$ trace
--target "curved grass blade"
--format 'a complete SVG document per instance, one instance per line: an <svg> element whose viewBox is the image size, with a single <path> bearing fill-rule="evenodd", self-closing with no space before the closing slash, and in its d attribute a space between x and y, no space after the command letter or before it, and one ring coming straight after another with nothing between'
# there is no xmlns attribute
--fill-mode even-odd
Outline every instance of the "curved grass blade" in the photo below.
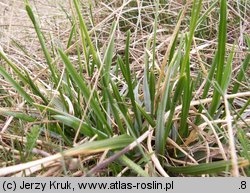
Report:
<svg viewBox="0 0 250 193"><path fill-rule="evenodd" d="M0 57L4 59L4 60L13 70L23 82L28 84L32 89L32 90L35 95L40 95L38 96L42 98L41 99L46 103L44 104L48 104L48 100L45 97L40 91L39 89L34 83L26 70L24 70L24 71L26 75L27 76L22 75L24 74L20 72L23 71L15 65L11 60L10 61L1 49L0 52Z"/></svg>
<svg viewBox="0 0 250 193"><path fill-rule="evenodd" d="M0 66L0 74L2 74L5 78L17 91L28 103L32 104L34 102L33 100L25 90L10 76L5 70L6 69L2 69L4 68Z"/></svg>
<svg viewBox="0 0 250 193"><path fill-rule="evenodd" d="M46 60L52 75L53 80L56 84L57 86L58 82L58 79L56 74L55 69L52 64L52 59L46 46L46 44L41 30L36 19L32 10L29 4L26 1L26 10L32 22L37 35L41 46Z"/></svg>
<svg viewBox="0 0 250 193"><path fill-rule="evenodd" d="M106 93L108 97L109 101L109 104L113 113L115 121L116 121L118 128L122 134L126 133L126 130L124 129L122 121L119 115L118 107L115 106L115 102L114 98L113 98L111 93L109 89L110 88L106 88Z"/></svg>
<svg viewBox="0 0 250 193"><path fill-rule="evenodd" d="M144 177L149 177L149 174L145 171L143 170L139 164L137 164L126 156L124 155L123 155L118 159L125 164L131 169L141 176Z"/></svg>
<svg viewBox="0 0 250 193"><path fill-rule="evenodd" d="M87 57L87 46L85 40L85 38L92 54L94 62L96 63L99 68L101 65L99 58L96 51L95 52L95 48L92 43L90 38L89 33L84 20L82 16L78 0L73 0L74 4L79 20L79 25L81 33L82 42L84 50L85 57ZM88 66L87 69L89 68Z"/></svg>
<svg viewBox="0 0 250 193"><path fill-rule="evenodd" d="M81 90L86 101L88 101L90 97L90 90L87 86L84 81L77 72L76 70L68 58L61 49L58 49L60 55L67 69L71 76L78 86L80 90ZM107 134L110 135L112 134L112 131L104 115L104 114L95 100L92 98L90 101L90 105L95 113L98 117L98 118L102 123L102 124L107 127L104 127Z"/></svg>
<svg viewBox="0 0 250 193"><path fill-rule="evenodd" d="M156 124L153 118L143 109L140 105L136 103L138 109L141 113L142 115L153 128L157 125Z"/></svg>
<svg viewBox="0 0 250 193"><path fill-rule="evenodd" d="M39 96L44 102L46 105L50 102L48 100L45 96L45 95L40 92L39 88L35 85L33 81L26 70L25 69L25 73L27 78L27 82L31 88L34 94Z"/></svg>
<svg viewBox="0 0 250 193"><path fill-rule="evenodd" d="M58 120L59 120L66 125L71 127L75 129L78 129L81 122L82 121L78 118L65 112L55 109L51 107L46 106L35 103L33 104L38 108L43 111L45 110L51 113L53 115L51 116ZM107 138L108 136L107 134L91 126L85 122L81 123L83 124L80 131L81 133L86 135L89 136L93 136L89 133L92 133L85 130L91 130L95 133L102 138Z"/></svg>
<svg viewBox="0 0 250 193"><path fill-rule="evenodd" d="M91 142L86 143L74 148L67 150L61 153L65 156L72 156L82 154L87 154L100 152L108 150L113 150L120 149L125 147L134 141L133 138L126 134L122 134L124 135L120 135L120 136L102 140Z"/></svg>
<svg viewBox="0 0 250 193"><path fill-rule="evenodd" d="M115 100L113 101L116 101L117 106L118 107L114 106L117 110L117 111L122 113L124 116L124 117L130 126L134 131L135 129L133 128L132 119L128 112L128 109L125 104L126 104L119 92L119 91L116 84L111 80L110 82L112 89L114 97Z"/></svg>
<svg viewBox="0 0 250 193"><path fill-rule="evenodd" d="M131 77L130 69L129 58L129 52L130 36L131 34L129 30L127 33L126 45L125 52L125 65L124 63L121 58L122 57L118 57L118 63L121 69L123 75L127 83L128 87L128 94L131 100L133 110L135 114L136 122L137 126L138 124L139 129L136 129L135 132L138 136L139 135L139 131L142 126L141 119L141 117L137 108L136 109L136 104L135 99L133 85Z"/></svg>
<svg viewBox="0 0 250 193"><path fill-rule="evenodd" d="M212 174L217 174L224 171L230 170L231 166L232 168L232 163L229 159L229 161L226 161L222 160L224 161L220 161L209 163L204 163L197 165L186 166L180 167L176 167L168 166L166 167L169 172L177 173L182 174L193 175ZM248 166L249 164L248 160L238 161L238 165L241 166L241 165Z"/></svg>
<svg viewBox="0 0 250 193"><path fill-rule="evenodd" d="M66 125L73 128L73 129L77 130L81 124L80 133L85 135L91 137L95 134L102 138L107 138L108 136L104 133L93 127L84 122L81 123L81 120L73 116L54 115L52 117Z"/></svg>
<svg viewBox="0 0 250 193"><path fill-rule="evenodd" d="M70 32L69 38L67 44L67 48L69 48L72 42L72 41L74 34L74 33L76 29L75 30L76 26L77 25L73 24Z"/></svg>
<svg viewBox="0 0 250 193"><path fill-rule="evenodd" d="M27 83L28 80L27 79L21 72L22 70L18 67L10 60L8 58L2 50L0 48L0 57L4 59L4 60L13 70L18 76L21 80L22 81Z"/></svg>
<svg viewBox="0 0 250 193"><path fill-rule="evenodd" d="M2 114L8 116L12 116L18 119L20 119L28 122L32 122L36 121L37 118L30 116L26 114L17 112L9 111L3 108L0 108L0 114Z"/></svg>

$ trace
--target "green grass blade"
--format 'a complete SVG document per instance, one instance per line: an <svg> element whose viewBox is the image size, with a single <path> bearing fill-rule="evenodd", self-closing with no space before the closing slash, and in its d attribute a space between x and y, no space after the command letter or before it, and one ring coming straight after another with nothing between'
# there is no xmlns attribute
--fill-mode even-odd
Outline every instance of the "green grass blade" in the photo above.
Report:
<svg viewBox="0 0 250 193"><path fill-rule="evenodd" d="M125 54L125 65L124 63L121 58L122 57L118 57L118 63L122 72L123 75L127 83L128 87L128 94L132 104L133 111L135 114L136 122L139 128L141 128L142 123L141 122L141 117L137 108L136 107L136 102L133 89L133 85L131 77L130 69L129 64L129 46L130 36L130 32L128 32L127 35L126 45ZM137 129L136 128L135 132L138 136L139 134L139 130Z"/></svg>
<svg viewBox="0 0 250 193"><path fill-rule="evenodd" d="M70 156L82 154L95 153L107 150L114 150L123 148L133 142L133 138L125 134L124 135L120 135L120 136L102 140L91 142L86 143L74 148L64 151L63 154L67 156Z"/></svg>
<svg viewBox="0 0 250 193"><path fill-rule="evenodd" d="M186 74L187 80L185 84L183 98L183 105L181 115L181 120L179 129L180 135L181 137L185 137L184 134L187 135L188 131L187 126L187 119L191 100L190 96L192 91L191 87L190 70L190 52L195 30L197 26L197 23L201 9L202 5L202 0L194 0L192 8L190 26L190 30L188 38L186 36L186 46L184 58L181 65L181 76L183 76L185 72Z"/></svg>
<svg viewBox="0 0 250 193"><path fill-rule="evenodd" d="M115 31L117 24L118 23L114 23L113 22L112 27L110 34L111 34L109 38L110 39L108 45L107 44L107 49L104 55L104 61L105 65L104 68L104 72L103 72L105 80L107 85L109 84L110 74L110 70L112 62L114 52L114 48L115 44L114 43L115 35Z"/></svg>
<svg viewBox="0 0 250 193"><path fill-rule="evenodd" d="M171 128L173 118L175 110L177 103L180 98L182 94L183 90L186 80L186 76L181 76L183 77L180 77L177 83L175 93L174 91L174 96L171 102L170 112L166 123L164 137L164 141L165 139L164 143L166 143L167 138L169 135Z"/></svg>
<svg viewBox="0 0 250 193"><path fill-rule="evenodd" d="M4 68L0 66L0 73L17 91L28 103L32 104L34 102L33 100L27 92L12 78L5 70L6 69L2 69Z"/></svg>
<svg viewBox="0 0 250 193"><path fill-rule="evenodd" d="M157 125L156 124L154 120L151 116L151 115L148 114L140 105L136 103L138 110L140 111L142 115L153 128Z"/></svg>
<svg viewBox="0 0 250 193"><path fill-rule="evenodd" d="M220 7L220 22L219 27L218 46L218 58L217 63L216 80L219 86L223 85L222 84L223 76L223 72L225 61L226 42L227 32L227 1L225 0L221 0ZM220 93L218 90L214 89L213 98L209 111L209 114L213 117L220 103Z"/></svg>
<svg viewBox="0 0 250 193"><path fill-rule="evenodd" d="M4 60L13 70L23 82L23 83L27 83L32 89L32 90L35 95L39 95L46 104L48 104L48 102L44 95L41 93L39 89L34 83L30 77L27 71L25 69L24 71L26 75L25 77L21 71L23 71L15 65L12 61L8 59L6 55L0 50L0 57L4 59Z"/></svg>
<svg viewBox="0 0 250 193"><path fill-rule="evenodd" d="M237 116L235 120L237 121L240 117L241 119L241 116L248 107L250 104L250 97L247 101L237 114Z"/></svg>
<svg viewBox="0 0 250 193"><path fill-rule="evenodd" d="M250 153L249 155L250 143L248 137L247 139L247 135L246 133L243 129L239 128L237 134L237 136L239 140L240 144L242 148L243 149L239 152L241 156L242 157L243 157L248 160L249 164L250 162ZM250 174L250 167L246 168L245 168L247 172L247 176L249 176Z"/></svg>
<svg viewBox="0 0 250 193"><path fill-rule="evenodd" d="M245 74L246 73L248 68L249 68L250 62L250 53L247 53L245 60L244 60L236 79L237 80L234 85L232 90L232 94L233 94L237 93L240 87L240 83L243 79ZM248 51L250 51L250 39L247 35L246 38L248 46ZM230 99L229 102L232 103L233 103L234 99Z"/></svg>
<svg viewBox="0 0 250 193"><path fill-rule="evenodd" d="M79 75L74 67L71 63L67 56L63 53L63 51L59 49L59 53L68 71L73 79L81 90L84 97L86 101L89 101L90 95L90 90L87 86L84 81ZM92 98L90 101L90 105L98 117L98 119L107 127L104 127L106 131L107 134L110 135L112 134L112 131L104 115L104 114L100 108L100 107L96 101Z"/></svg>
<svg viewBox="0 0 250 193"><path fill-rule="evenodd" d="M111 84L114 97L115 101L116 100L118 112L121 112L124 116L126 120L133 129L134 130L135 130L132 125L132 119L128 112L128 108L126 107L126 103L120 94L116 84L112 81L110 82Z"/></svg>
<svg viewBox="0 0 250 193"><path fill-rule="evenodd" d="M118 159L126 165L131 169L136 172L139 176L145 177L149 177L149 174L141 168L141 166L137 164L126 156L124 155L123 155Z"/></svg>
<svg viewBox="0 0 250 193"><path fill-rule="evenodd" d="M167 166L167 170L170 172L182 174L194 175L211 174L217 174L224 171L229 170L232 166L231 161L218 161L216 162L208 163L204 163L197 165L188 166L178 167ZM243 161L239 161L238 164L241 165Z"/></svg>
<svg viewBox="0 0 250 193"><path fill-rule="evenodd" d="M38 109L42 111L46 111L50 114L56 119L60 121L66 125L75 129L78 129L80 125L81 120L78 118L72 115L58 109L46 106L40 104L34 103L34 104ZM87 135L91 133L90 132L86 133L84 133L86 129L93 129L94 134L95 133L102 138L107 138L108 136L107 134L93 127L89 124L83 121L80 132ZM87 119L86 121L88 121Z"/></svg>
<svg viewBox="0 0 250 193"><path fill-rule="evenodd" d="M132 80L130 70L129 54L129 50L130 40L131 33L129 30L127 33L126 45L125 52L125 65L127 77L127 80L129 96L131 100L133 110L135 114L136 120L137 125L138 123L139 128L143 127L142 126L141 119L138 109L136 107L135 96L134 96ZM138 130L137 133L139 132Z"/></svg>
<svg viewBox="0 0 250 193"><path fill-rule="evenodd" d="M81 122L81 120L73 116L53 115L52 117L66 125L76 130L80 127L80 133L87 136L91 137L95 134L102 138L107 138L108 136L104 133L93 127L92 127L85 122Z"/></svg>
<svg viewBox="0 0 250 193"><path fill-rule="evenodd" d="M108 98L110 107L111 107L112 112L114 116L114 118L117 124L118 128L122 134L126 133L126 130L124 129L122 121L119 115L118 107L115 106L115 99L114 99L110 90L107 85L106 88L104 88L106 94Z"/></svg>
<svg viewBox="0 0 250 193"><path fill-rule="evenodd" d="M174 66L173 66L176 60L177 56L177 54L175 54L167 70L167 72L165 78L162 96L160 103L160 105L157 110L156 130L156 153L159 154L164 155L165 145L166 145L165 132L165 122L164 118L166 106L169 101L169 92L171 92L170 87L171 89L170 81L173 74L174 68ZM178 53L178 57L180 56Z"/></svg>
<svg viewBox="0 0 250 193"><path fill-rule="evenodd" d="M40 97L46 105L49 103L48 99L43 95L45 94L42 94L38 87L37 87L31 78L26 70L25 69L25 73L27 78L27 82L31 88L34 94Z"/></svg>
<svg viewBox="0 0 250 193"><path fill-rule="evenodd" d="M27 137L26 148L25 148L27 156L29 160L32 158L31 155L32 149L36 146L36 142L40 134L41 130L40 131L40 126L36 125L37 126L34 126L31 128L29 134L28 132L26 139Z"/></svg>
<svg viewBox="0 0 250 193"><path fill-rule="evenodd" d="M247 55L244 61L240 70L239 74L238 74L236 79L237 81L234 85L233 89L232 90L232 94L234 94L238 92L240 85L240 83L243 79L244 75L247 71L248 68L250 64L250 54L247 54Z"/></svg>
<svg viewBox="0 0 250 193"><path fill-rule="evenodd" d="M109 83L111 83L113 94L116 100L120 110L125 114L128 114L128 110L125 104L126 104L119 92L117 85L112 81Z"/></svg>
<svg viewBox="0 0 250 193"><path fill-rule="evenodd" d="M70 32L69 38L67 43L67 47L68 49L71 45L74 34L76 29L75 30L76 26L74 23Z"/></svg>
<svg viewBox="0 0 250 193"><path fill-rule="evenodd" d="M108 43L106 51L104 55L104 66L102 69L102 88L103 97L102 98L102 105L107 113L107 119L109 122L110 112L110 107L112 111L116 121L118 125L118 129L122 132L120 133L125 133L125 129L124 129L118 113L115 107L114 106L114 99L109 88L110 86L110 71L112 63L113 56L114 50L114 39L115 31L117 24L118 23L113 23L112 26L109 39L109 43Z"/></svg>
<svg viewBox="0 0 250 193"><path fill-rule="evenodd" d="M32 22L37 35L41 46L46 60L52 75L53 80L56 84L57 86L58 82L58 79L56 74L55 69L52 64L52 59L46 46L46 44L41 30L35 17L31 8L29 4L26 4L26 10Z"/></svg>
<svg viewBox="0 0 250 193"><path fill-rule="evenodd" d="M154 105L155 98L156 86L156 82L154 72L152 69L149 73L149 87L150 91L151 105L151 113L152 115L156 114L153 112L155 112Z"/></svg>
<svg viewBox="0 0 250 193"><path fill-rule="evenodd" d="M207 98L210 86L213 78L217 63L216 64L218 56L217 52L216 51L215 56L213 59L211 67L209 71L208 76L206 80L206 81L202 95L202 99L203 99ZM200 120L200 116L197 116L195 120L195 124L198 124ZM203 108L201 107L203 106L199 106L198 114L199 113L201 113Z"/></svg>
<svg viewBox="0 0 250 193"><path fill-rule="evenodd" d="M143 85L144 101L144 102L146 109L148 112L152 112L151 108L152 106L151 104L152 102L150 94L150 88L148 80L149 80L149 56L146 50L145 55L144 62L145 68L144 68ZM148 40L147 44L146 49L149 50L149 43L150 43Z"/></svg>
<svg viewBox="0 0 250 193"><path fill-rule="evenodd" d="M27 79L21 72L22 70L18 67L10 60L8 58L2 50L0 50L0 58L3 58L5 62L9 65L18 76L21 80L22 81L26 83L27 83Z"/></svg>
<svg viewBox="0 0 250 193"><path fill-rule="evenodd" d="M36 121L36 118L23 113L15 112L7 110L3 108L0 108L0 113L7 116L12 116L18 119L20 119L28 122L32 122Z"/></svg>
<svg viewBox="0 0 250 193"><path fill-rule="evenodd" d="M119 107L117 107L113 104L115 103L113 99L113 97L112 99L109 93L109 97L110 97L109 99L112 112L113 112L114 118L117 124L119 131L123 134L127 133L126 132L126 129L124 127L121 119L119 115L119 113L117 109Z"/></svg>
<svg viewBox="0 0 250 193"><path fill-rule="evenodd" d="M95 47L93 45L90 37L89 34L87 27L83 18L81 12L78 0L74 0L74 5L77 12L78 18L79 18L79 22L81 33L82 40L83 46L85 49L85 58L88 55L86 49L86 43L87 42L88 45L92 54L94 62L96 63L99 68L100 66L100 61L98 57L96 50L95 52ZM86 40L86 42L85 43L85 38Z"/></svg>
<svg viewBox="0 0 250 193"><path fill-rule="evenodd" d="M181 67L181 77L186 71L186 67L188 66L189 60L190 51L193 39L194 34L197 24L197 23L199 16L202 4L202 0L194 0L193 3L191 16L190 27L189 37L187 43L186 47L185 54Z"/></svg>
<svg viewBox="0 0 250 193"><path fill-rule="evenodd" d="M202 15L197 22L197 27L206 19L207 15L209 15L217 5L219 0L214 0L210 6Z"/></svg>

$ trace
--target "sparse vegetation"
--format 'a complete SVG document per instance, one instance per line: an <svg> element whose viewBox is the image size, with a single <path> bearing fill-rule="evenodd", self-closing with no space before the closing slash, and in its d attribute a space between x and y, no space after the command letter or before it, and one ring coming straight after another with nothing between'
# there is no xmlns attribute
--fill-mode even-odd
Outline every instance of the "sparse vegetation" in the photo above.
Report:
<svg viewBox="0 0 250 193"><path fill-rule="evenodd" d="M114 1L107 0L93 1L72 0L66 1L23 1L1 1L3 14L0 23L0 67L0 176L185 176L250 176L250 110L249 106L250 90L249 75L250 53L250 2L246 0L214 0L210 1L200 0L174 1L170 0Z"/></svg>

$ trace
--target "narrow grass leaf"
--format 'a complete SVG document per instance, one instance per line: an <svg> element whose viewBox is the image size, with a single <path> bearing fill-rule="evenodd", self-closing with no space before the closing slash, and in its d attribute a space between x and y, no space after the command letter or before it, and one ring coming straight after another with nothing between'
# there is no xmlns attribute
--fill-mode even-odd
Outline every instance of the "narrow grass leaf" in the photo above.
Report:
<svg viewBox="0 0 250 193"><path fill-rule="evenodd" d="M232 49L228 58L227 64L225 66L223 75L223 79L221 84L221 88L223 92L224 93L225 93L227 89L230 82L232 73L232 69L234 53L235 45L234 45Z"/></svg>
<svg viewBox="0 0 250 193"><path fill-rule="evenodd" d="M50 54L46 46L46 44L44 38L44 37L37 21L31 8L29 4L26 4L26 10L32 22L37 35L41 46L46 60L52 75L53 80L56 84L57 86L58 82L58 79L56 74L55 69L52 64L52 59Z"/></svg>
<svg viewBox="0 0 250 193"><path fill-rule="evenodd" d="M245 74L246 73L248 68L249 68L250 62L250 53L246 53L248 54L246 55L245 59L242 64L239 72L236 78L237 81L235 83L232 90L232 94L233 94L237 93L240 87L240 83L243 79ZM250 40L249 36L245 36L248 46L248 52L250 52ZM234 101L234 98L233 98L228 101L231 103Z"/></svg>
<svg viewBox="0 0 250 193"><path fill-rule="evenodd" d="M96 134L100 137L103 138L107 138L108 136L104 133L93 127L92 127L85 122L81 122L81 120L73 116L54 115L52 117L57 120L58 120L64 124L76 130L78 129L81 124L80 131L80 133L86 136L93 137L94 134Z"/></svg>
<svg viewBox="0 0 250 193"><path fill-rule="evenodd" d="M49 103L48 99L46 98L44 94L43 95L37 86L36 86L34 82L31 78L27 71L25 69L25 73L27 78L27 82L31 88L34 94L40 97L46 105Z"/></svg>
<svg viewBox="0 0 250 193"><path fill-rule="evenodd" d="M34 102L32 98L30 96L16 81L6 72L4 68L0 66L0 73L17 91L28 103L32 104Z"/></svg>
<svg viewBox="0 0 250 193"><path fill-rule="evenodd" d="M165 121L164 116L167 103L170 102L169 99L169 92L171 92L170 88L172 88L170 84L170 81L173 74L174 68L174 63L176 67L176 58L180 55L176 53L175 54L169 66L168 67L165 78L164 83L162 90L162 96L161 101L159 101L160 104L157 110L156 130L156 153L159 154L164 155L165 145L166 145L165 132Z"/></svg>
<svg viewBox="0 0 250 193"><path fill-rule="evenodd" d="M215 162L209 163L204 163L197 165L186 166L180 167L176 167L168 166L166 167L169 172L177 173L182 174L194 175L194 176L198 175L207 174L218 174L221 172L228 170L232 167L232 162L230 161L219 161ZM244 160L238 162L239 166L242 164L245 164L245 162ZM249 164L250 163L246 163L248 166Z"/></svg>
<svg viewBox="0 0 250 193"><path fill-rule="evenodd" d="M70 32L69 38L67 44L67 48L69 48L72 42L72 41L74 34L76 26L74 23L73 25Z"/></svg>
<svg viewBox="0 0 250 193"><path fill-rule="evenodd" d="M126 156L124 155L123 155L118 159L122 162L128 167L132 170L136 172L139 176L145 177L149 177L149 174L141 168L141 166L137 164Z"/></svg>
<svg viewBox="0 0 250 193"><path fill-rule="evenodd" d="M188 134L187 123L187 119L191 100L190 96L192 91L191 87L190 68L190 52L195 30L197 26L197 23L201 9L202 5L202 0L194 0L193 2L191 14L190 29L188 39L186 35L186 46L185 53L181 66L181 76L183 76L185 72L186 74L187 80L185 83L183 98L183 105L181 113L181 120L179 129L181 137L185 137L184 134L186 135Z"/></svg>
<svg viewBox="0 0 250 193"><path fill-rule="evenodd" d="M18 119L29 122L33 122L38 118L36 118L32 116L30 116L24 113L15 112L6 110L7 109L1 108L0 109L0 114L2 114L6 116L12 116Z"/></svg>
<svg viewBox="0 0 250 193"><path fill-rule="evenodd" d="M100 61L98 57L96 50L95 52L95 47L93 45L90 37L89 34L87 27L83 18L81 12L78 0L73 0L75 8L76 9L79 20L80 29L81 33L83 47L85 48L85 58L88 55L86 49L86 43L87 42L88 45L90 49L90 51L93 57L94 62L96 63L99 68L100 66ZM86 40L86 42L85 43L85 38Z"/></svg>
<svg viewBox="0 0 250 193"><path fill-rule="evenodd" d="M218 56L216 74L216 80L219 86L221 87L223 78L223 73L225 61L226 42L227 32L227 1L225 0L221 0L220 3L220 20L219 27L218 46ZM220 103L220 93L218 90L214 89L213 98L211 105L210 104L209 114L213 117Z"/></svg>
<svg viewBox="0 0 250 193"><path fill-rule="evenodd" d="M174 91L174 96L171 102L170 112L166 123L165 131L164 136L164 141L165 139L164 143L165 145L168 136L170 132L173 118L175 110L177 103L180 98L182 94L183 90L186 80L186 76L185 75L181 77L180 77L177 83L175 93Z"/></svg>
<svg viewBox="0 0 250 193"><path fill-rule="evenodd" d="M217 64L216 62L217 62L218 55L216 51L215 56L213 59L211 67L209 71L208 76L206 79L206 81L202 95L202 99L204 99L208 97L208 94L211 83L214 75ZM200 116L196 116L195 123L196 124L198 124L200 120ZM198 111L198 113L201 113L203 108L202 105L200 105Z"/></svg>
<svg viewBox="0 0 250 193"><path fill-rule="evenodd" d="M67 56L63 53L63 51L59 49L59 53L67 69L71 75L71 76L81 90L84 96L86 101L88 101L90 97L90 91L89 89L82 78L79 75L74 67L71 63ZM105 118L104 114L95 100L93 98L90 100L90 104L92 108L98 117L99 120L106 126L105 129L107 134L110 135L112 132L110 127L106 119Z"/></svg>
<svg viewBox="0 0 250 193"><path fill-rule="evenodd" d="M40 131L40 126L36 125L31 128L29 133L28 133L26 138L27 138L26 146L25 150L26 148L27 157L30 157L30 154L32 150L36 145L36 142L40 134L41 130Z"/></svg>
<svg viewBox="0 0 250 193"><path fill-rule="evenodd" d="M249 155L250 143L248 137L247 139L247 135L246 132L242 129L240 127L237 131L237 136L239 140L240 146L241 144L242 150L240 152L241 156L248 160L250 164L250 153ZM248 174L250 174L250 167L248 167Z"/></svg>
<svg viewBox="0 0 250 193"><path fill-rule="evenodd" d="M136 105L133 86L131 75L130 69L129 54L130 39L131 33L129 30L127 33L126 45L125 52L125 65L127 78L128 90L129 96L131 100L133 110L135 114L136 122L138 125L140 129L142 124L141 122L141 118L138 109L137 110ZM137 135L139 132L140 131L137 131ZM120 65L122 65L121 63Z"/></svg>
<svg viewBox="0 0 250 193"><path fill-rule="evenodd" d="M140 111L142 115L153 128L157 125L156 124L154 120L151 116L152 115L147 114L149 113L147 112L138 104L136 104L139 111Z"/></svg>
<svg viewBox="0 0 250 193"><path fill-rule="evenodd" d="M86 143L74 148L67 150L63 152L63 155L68 156L72 156L82 154L87 154L101 152L107 150L114 150L123 148L133 142L133 138L125 134L119 136L107 139L90 142Z"/></svg>
<svg viewBox="0 0 250 193"><path fill-rule="evenodd" d="M0 57L4 59L4 60L13 70L18 76L21 80L22 81L26 83L27 83L27 79L21 72L23 71L10 60L8 58L2 50L0 50Z"/></svg>
<svg viewBox="0 0 250 193"><path fill-rule="evenodd" d="M151 105L152 107L151 103L152 103L150 94L149 79L149 53L148 55L147 50L149 50L149 43L150 43L148 40L146 47L144 62L145 68L144 68L143 85L144 100L145 108L146 106L146 111L151 112Z"/></svg>

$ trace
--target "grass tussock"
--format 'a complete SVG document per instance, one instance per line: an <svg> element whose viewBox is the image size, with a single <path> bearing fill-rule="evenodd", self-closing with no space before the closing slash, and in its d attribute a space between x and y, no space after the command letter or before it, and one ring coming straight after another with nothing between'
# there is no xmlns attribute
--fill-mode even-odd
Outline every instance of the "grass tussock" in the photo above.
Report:
<svg viewBox="0 0 250 193"><path fill-rule="evenodd" d="M0 24L0 61L0 176L185 176L250 176L250 113L249 104L250 92L249 75L250 53L250 4L247 0L235 1L218 0L208 1L197 0L189 1L151 0L137 1L133 0L123 1L83 1L79 0L61 1L23 1L3 1L1 9L3 9Z"/></svg>

